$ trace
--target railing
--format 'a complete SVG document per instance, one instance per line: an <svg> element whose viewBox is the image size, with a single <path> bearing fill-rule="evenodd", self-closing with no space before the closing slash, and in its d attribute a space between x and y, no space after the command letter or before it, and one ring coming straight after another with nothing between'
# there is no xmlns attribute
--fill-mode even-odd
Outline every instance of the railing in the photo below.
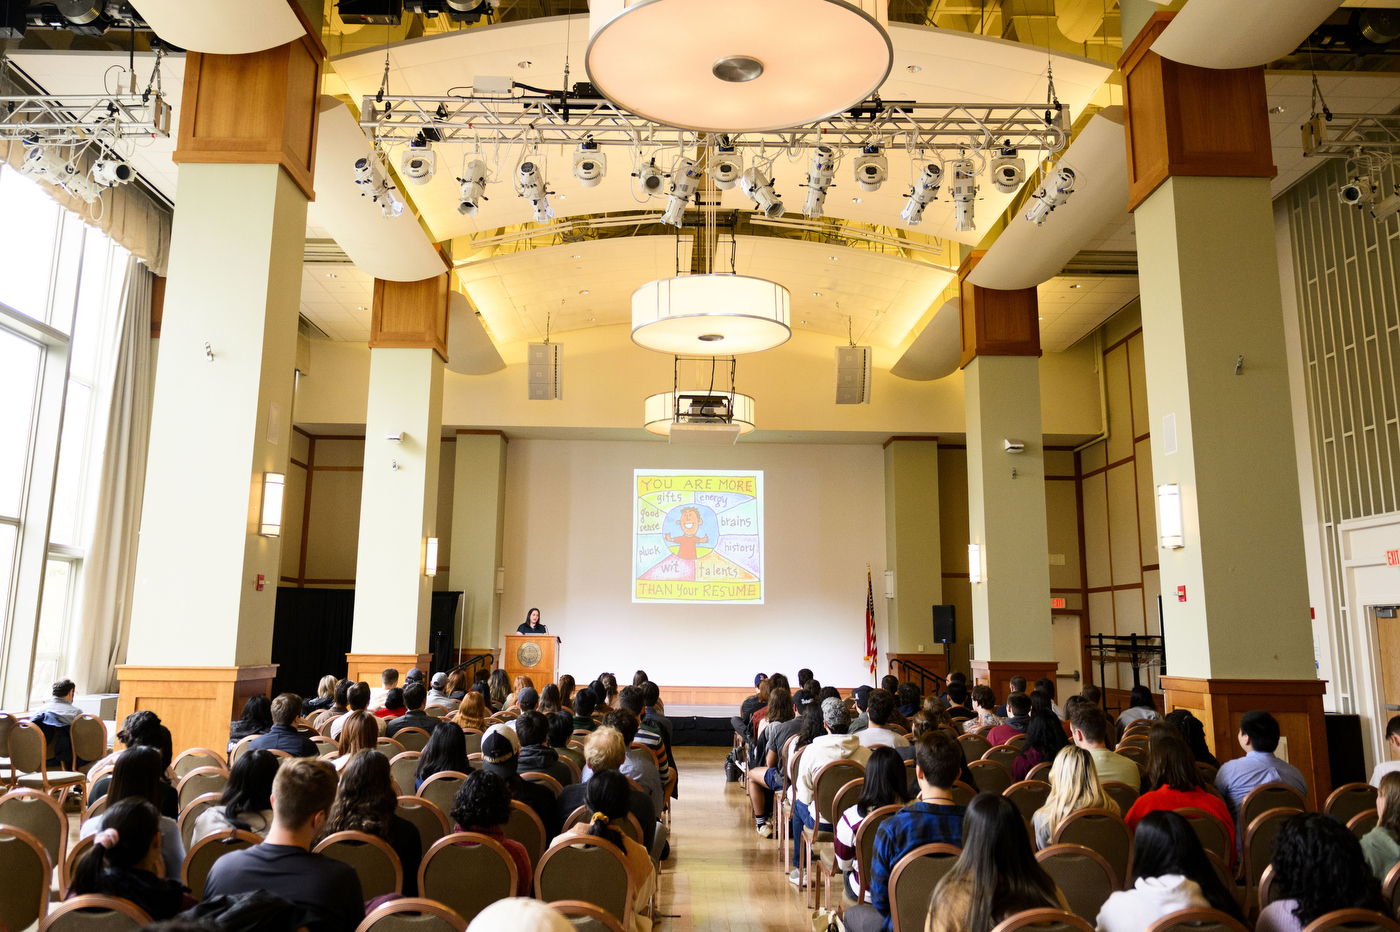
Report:
<svg viewBox="0 0 1400 932"><path fill-rule="evenodd" d="M475 667L479 664L484 664L484 668L489 672L494 659L493 655L488 653L473 656L464 660L456 666L445 672L451 673L459 670L463 670L467 672L469 681L475 672Z"/></svg>
<svg viewBox="0 0 1400 932"><path fill-rule="evenodd" d="M890 662L890 672L904 681L912 682L911 675L918 675L920 690L922 695L937 695L942 693L946 687L946 678L914 662L893 657ZM930 680L935 688L931 693L927 687ZM896 667L903 671L903 676L896 672Z"/></svg>

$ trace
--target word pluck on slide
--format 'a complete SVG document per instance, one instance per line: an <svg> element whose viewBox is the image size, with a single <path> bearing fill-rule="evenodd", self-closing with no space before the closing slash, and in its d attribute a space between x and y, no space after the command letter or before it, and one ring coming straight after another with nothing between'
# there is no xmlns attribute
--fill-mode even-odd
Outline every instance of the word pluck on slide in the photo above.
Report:
<svg viewBox="0 0 1400 932"><path fill-rule="evenodd" d="M634 603L763 603L763 471L634 470Z"/></svg>

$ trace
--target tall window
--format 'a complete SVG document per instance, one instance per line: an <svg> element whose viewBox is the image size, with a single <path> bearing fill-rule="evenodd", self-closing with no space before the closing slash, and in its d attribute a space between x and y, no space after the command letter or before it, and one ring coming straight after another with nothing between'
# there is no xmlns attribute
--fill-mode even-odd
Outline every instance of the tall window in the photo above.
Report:
<svg viewBox="0 0 1400 932"><path fill-rule="evenodd" d="M63 674L69 634L81 605L82 569L95 518L95 487L105 442L115 346L128 252L53 200L34 182L9 168L0 168L0 304L68 337L66 386L62 389L62 427L56 451L37 441L35 423L45 382L40 378L43 347L0 318L0 437L28 440L0 445L0 621L8 626L38 610L30 700L43 701L53 680ZM40 584L29 599L15 574L22 539L48 531ZM57 469L49 508L25 497L33 478L56 465Z"/></svg>

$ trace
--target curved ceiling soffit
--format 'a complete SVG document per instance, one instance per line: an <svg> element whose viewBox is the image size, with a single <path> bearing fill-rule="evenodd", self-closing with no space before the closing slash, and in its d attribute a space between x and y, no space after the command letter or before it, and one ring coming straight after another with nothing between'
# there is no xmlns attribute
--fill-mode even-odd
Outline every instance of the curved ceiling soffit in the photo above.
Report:
<svg viewBox="0 0 1400 932"><path fill-rule="evenodd" d="M890 371L896 377L916 381L930 381L944 378L958 371L961 353L960 338L960 298L952 298L939 307L923 330L914 340Z"/></svg>

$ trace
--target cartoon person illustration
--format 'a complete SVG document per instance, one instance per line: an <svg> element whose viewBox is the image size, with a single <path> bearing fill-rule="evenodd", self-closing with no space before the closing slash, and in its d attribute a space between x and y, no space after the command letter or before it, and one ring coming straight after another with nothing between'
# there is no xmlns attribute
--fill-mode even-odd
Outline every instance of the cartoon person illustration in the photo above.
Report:
<svg viewBox="0 0 1400 932"><path fill-rule="evenodd" d="M700 537L696 536L702 522L699 510L693 507L683 507L680 513L680 527L683 533L679 538L667 533L665 537L666 541L677 544L679 558L691 561L696 559L696 544L708 542L708 536Z"/></svg>

